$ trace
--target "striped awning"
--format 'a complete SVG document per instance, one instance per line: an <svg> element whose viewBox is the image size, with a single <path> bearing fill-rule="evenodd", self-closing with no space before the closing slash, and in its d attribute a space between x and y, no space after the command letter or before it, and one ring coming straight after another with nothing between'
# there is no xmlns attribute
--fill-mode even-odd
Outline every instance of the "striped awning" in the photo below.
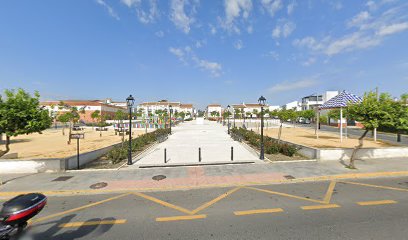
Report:
<svg viewBox="0 0 408 240"><path fill-rule="evenodd" d="M362 98L353 94L351 94L345 91L342 91L341 93L327 101L327 102L320 106L320 109L329 109L338 108L347 107L348 104L353 103L361 102L362 100Z"/></svg>

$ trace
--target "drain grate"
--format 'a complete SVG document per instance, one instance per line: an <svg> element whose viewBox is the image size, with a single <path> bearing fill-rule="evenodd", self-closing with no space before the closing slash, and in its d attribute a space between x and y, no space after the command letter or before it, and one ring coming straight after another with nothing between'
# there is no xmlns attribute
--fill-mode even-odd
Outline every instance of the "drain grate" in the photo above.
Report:
<svg viewBox="0 0 408 240"><path fill-rule="evenodd" d="M289 180L292 180L296 178L291 175L285 175L284 177Z"/></svg>
<svg viewBox="0 0 408 240"><path fill-rule="evenodd" d="M165 179L167 177L164 175L155 175L157 176L153 176L152 179L158 181Z"/></svg>
<svg viewBox="0 0 408 240"><path fill-rule="evenodd" d="M91 189L100 189L106 187L108 184L104 182L98 182L100 183L96 183L90 186Z"/></svg>
<svg viewBox="0 0 408 240"><path fill-rule="evenodd" d="M61 176L57 178L51 181L66 181L72 178L74 176Z"/></svg>

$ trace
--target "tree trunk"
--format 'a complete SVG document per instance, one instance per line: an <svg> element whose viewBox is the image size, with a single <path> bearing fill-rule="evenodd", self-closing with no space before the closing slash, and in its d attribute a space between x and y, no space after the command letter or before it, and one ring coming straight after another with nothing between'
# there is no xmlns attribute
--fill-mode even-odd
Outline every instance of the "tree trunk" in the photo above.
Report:
<svg viewBox="0 0 408 240"><path fill-rule="evenodd" d="M99 127L100 133L100 137L102 137L102 124L101 122Z"/></svg>
<svg viewBox="0 0 408 240"><path fill-rule="evenodd" d="M401 133L399 133L401 132L397 133L397 142L401 142Z"/></svg>
<svg viewBox="0 0 408 240"><path fill-rule="evenodd" d="M281 137L282 127L283 123L281 121L281 123L278 134L278 145L280 142Z"/></svg>
<svg viewBox="0 0 408 240"><path fill-rule="evenodd" d="M63 125L62 131L62 135L65 136L65 122Z"/></svg>
<svg viewBox="0 0 408 240"><path fill-rule="evenodd" d="M354 162L355 162L355 157L357 153L358 150L362 148L364 139L367 134L369 131L370 130L365 130L365 131L361 137L359 139L359 145L355 147L350 158L350 162L348 166L348 168L352 169L356 169Z"/></svg>
<svg viewBox="0 0 408 240"><path fill-rule="evenodd" d="M6 154L10 151L10 146L9 148L10 142L10 136L7 136L6 134L6 141L5 145L6 149L5 151L0 151L0 157L5 155Z"/></svg>

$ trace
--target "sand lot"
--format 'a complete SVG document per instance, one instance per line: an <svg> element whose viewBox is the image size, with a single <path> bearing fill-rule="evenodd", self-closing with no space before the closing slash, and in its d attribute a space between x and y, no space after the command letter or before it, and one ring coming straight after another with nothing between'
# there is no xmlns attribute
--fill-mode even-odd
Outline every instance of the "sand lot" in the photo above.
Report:
<svg viewBox="0 0 408 240"><path fill-rule="evenodd" d="M11 137L10 152L7 154L14 153L18 153L18 158L40 159L45 158L57 158L68 157L76 154L77 144L76 139L72 139L71 144L67 145L68 137L68 129L65 129L65 136L62 135L62 129L49 129L40 134L21 135L16 137ZM83 131L75 131L75 133L80 132L85 133L85 139L80 139L80 153L92 151L121 142L121 136L115 134L112 128L111 130L102 132L102 137L99 136L99 133L91 128L87 128ZM144 133L144 130L133 130L133 136L139 135ZM0 144L0 149L4 151L5 147L4 144ZM124 137L128 139L128 136Z"/></svg>
<svg viewBox="0 0 408 240"><path fill-rule="evenodd" d="M314 130L297 127L295 128L283 128L281 138L283 140L307 146L319 148L353 148L359 144L358 138L349 138L347 139L343 138L343 142L340 142L340 138L339 134L325 132L319 131L319 139L316 139L315 131ZM381 148L393 146L393 145L379 141L377 143L369 139L365 139L364 142L363 148ZM278 137L279 128L270 129L264 130L266 135L274 138Z"/></svg>

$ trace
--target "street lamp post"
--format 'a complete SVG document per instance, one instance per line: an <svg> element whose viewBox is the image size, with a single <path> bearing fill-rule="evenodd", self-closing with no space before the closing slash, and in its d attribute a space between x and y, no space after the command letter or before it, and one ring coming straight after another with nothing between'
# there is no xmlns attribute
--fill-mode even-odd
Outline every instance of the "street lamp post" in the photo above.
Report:
<svg viewBox="0 0 408 240"><path fill-rule="evenodd" d="M128 160L127 165L132 165L132 142L131 144L132 138L132 121L131 123L132 117L132 108L134 104L135 101L131 94L127 99L126 97L127 106L129 110L129 141L128 156Z"/></svg>
<svg viewBox="0 0 408 240"><path fill-rule="evenodd" d="M260 160L264 160L264 138L263 134L264 122L264 108L266 100L265 97L261 96L258 100L258 101L261 106L261 145Z"/></svg>
<svg viewBox="0 0 408 240"><path fill-rule="evenodd" d="M228 134L230 134L230 128L229 117L230 109L230 105L228 105L227 108L227 113L228 111L227 118L228 124L227 122L228 126Z"/></svg>
<svg viewBox="0 0 408 240"><path fill-rule="evenodd" d="M171 130L172 124L172 112L173 110L172 105L169 105L169 110L170 114L169 112L170 118L170 135L172 132L172 128Z"/></svg>

